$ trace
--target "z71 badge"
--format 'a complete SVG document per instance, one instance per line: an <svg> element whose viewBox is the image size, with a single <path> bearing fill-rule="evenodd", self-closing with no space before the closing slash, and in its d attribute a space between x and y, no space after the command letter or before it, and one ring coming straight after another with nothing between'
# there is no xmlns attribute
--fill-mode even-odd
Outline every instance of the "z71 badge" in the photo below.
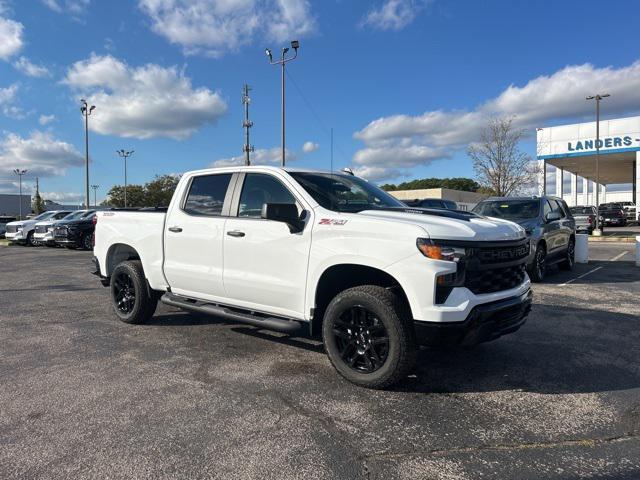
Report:
<svg viewBox="0 0 640 480"><path fill-rule="evenodd" d="M346 224L348 220L344 219L330 219L324 218L319 220L319 225L342 225Z"/></svg>

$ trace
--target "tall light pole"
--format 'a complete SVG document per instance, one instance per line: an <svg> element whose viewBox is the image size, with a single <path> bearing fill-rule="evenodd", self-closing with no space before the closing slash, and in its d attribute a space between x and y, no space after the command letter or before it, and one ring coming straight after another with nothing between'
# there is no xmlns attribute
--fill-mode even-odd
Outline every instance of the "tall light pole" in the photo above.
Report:
<svg viewBox="0 0 640 480"><path fill-rule="evenodd" d="M22 176L26 174L28 170L24 169L14 169L13 172L17 175L19 176L19 212L20 220L22 220Z"/></svg>
<svg viewBox="0 0 640 480"><path fill-rule="evenodd" d="M600 188L599 179L599 155L600 145L599 132L600 110L600 102L602 99L611 96L608 94L596 94L585 98L588 100L596 100L596 183L595 188L596 192L596 211L595 228L593 232L594 236L601 236L602 234L600 227L599 216L600 218L599 205L599 192Z"/></svg>
<svg viewBox="0 0 640 480"><path fill-rule="evenodd" d="M293 48L295 53L292 57L287 58L286 55L290 48L286 47L282 48L281 55L281 59L274 62L271 49L266 48L265 52L269 59L271 65L281 65L281 147L281 166L285 167L285 64L290 61L294 60L297 56L299 46L299 41L295 40L291 42L291 48Z"/></svg>
<svg viewBox="0 0 640 480"><path fill-rule="evenodd" d="M126 151L123 149L119 150L117 150L117 154L122 158L124 159L124 182L125 180L124 187L124 206L126 209L127 205L127 160L134 152L134 150L128 151Z"/></svg>
<svg viewBox="0 0 640 480"><path fill-rule="evenodd" d="M95 184L94 184L90 186L93 189L94 193L94 206L97 207L97 190L99 187L99 185Z"/></svg>
<svg viewBox="0 0 640 480"><path fill-rule="evenodd" d="M90 199L89 196L89 151L88 128L88 119L91 114L96 107L93 105L89 106L85 99L81 99L81 106L80 110L85 120L85 202L86 208L89 208Z"/></svg>

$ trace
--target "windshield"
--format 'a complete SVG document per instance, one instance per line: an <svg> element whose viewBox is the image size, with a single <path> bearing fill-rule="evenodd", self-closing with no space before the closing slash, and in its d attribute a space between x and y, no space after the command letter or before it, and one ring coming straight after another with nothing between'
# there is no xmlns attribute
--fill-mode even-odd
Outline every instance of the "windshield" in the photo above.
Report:
<svg viewBox="0 0 640 480"><path fill-rule="evenodd" d="M574 215L589 215L594 214L593 208L591 207L570 207L570 212Z"/></svg>
<svg viewBox="0 0 640 480"><path fill-rule="evenodd" d="M472 211L480 215L500 218L510 220L519 220L535 218L539 215L539 200L508 200L506 201L488 201L479 203Z"/></svg>
<svg viewBox="0 0 640 480"><path fill-rule="evenodd" d="M351 212L356 213L364 210L382 208L407 208L404 204L376 186L363 179L350 175L308 172L289 172L292 177L323 207L330 210L341 212Z"/></svg>
<svg viewBox="0 0 640 480"><path fill-rule="evenodd" d="M49 218L54 215L55 212L45 212L41 214L32 219L34 220L43 220Z"/></svg>
<svg viewBox="0 0 640 480"><path fill-rule="evenodd" d="M64 217L63 220L70 220L80 218L86 215L88 213L84 211L75 211L77 212L73 212Z"/></svg>

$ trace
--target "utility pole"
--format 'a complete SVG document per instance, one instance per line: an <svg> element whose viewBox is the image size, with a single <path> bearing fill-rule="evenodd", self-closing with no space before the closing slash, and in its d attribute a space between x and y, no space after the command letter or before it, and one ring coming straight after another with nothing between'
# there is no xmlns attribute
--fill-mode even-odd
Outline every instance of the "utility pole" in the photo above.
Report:
<svg viewBox="0 0 640 480"><path fill-rule="evenodd" d="M249 106L251 99L249 95L249 92L251 89L249 85L245 84L243 88L242 102L244 106L244 116L243 127L245 131L245 143L243 147L243 151L245 154L245 165L250 166L250 152L254 152L254 147L250 143L250 129L253 125L253 122L249 120Z"/></svg>
<svg viewBox="0 0 640 480"><path fill-rule="evenodd" d="M85 119L85 184L84 188L85 192L85 204L88 209L89 205L90 201L89 196L89 151L88 128L88 120L94 109L96 108L95 105L89 106L85 99L81 99L81 106L80 110Z"/></svg>
<svg viewBox="0 0 640 480"><path fill-rule="evenodd" d="M599 216L600 218L599 209L599 192L600 188L599 181L599 158L600 142L599 133L600 111L600 102L602 99L611 96L608 94L596 94L585 98L588 100L596 100L596 174L595 188L596 198L595 204L596 208L595 229L593 231L593 236L601 236L602 234L600 227Z"/></svg>
<svg viewBox="0 0 640 480"><path fill-rule="evenodd" d="M26 174L28 170L24 169L14 169L13 172L19 176L19 212L20 220L22 220L22 215L23 217L22 210L22 176Z"/></svg>
<svg viewBox="0 0 640 480"><path fill-rule="evenodd" d="M286 58L286 54L289 50L288 46L281 49L281 59L273 62L272 51L268 48L264 50L269 59L271 65L281 65L281 166L285 167L285 64L290 61L294 60L297 56L299 47L300 46L299 41L295 40L291 42L291 48L293 48L295 52L293 57Z"/></svg>
<svg viewBox="0 0 640 480"><path fill-rule="evenodd" d="M127 205L127 160L134 152L134 150L128 151L126 151L123 149L119 150L117 150L117 154L122 158L124 159L124 206L126 209Z"/></svg>
<svg viewBox="0 0 640 480"><path fill-rule="evenodd" d="M99 185L95 184L94 184L90 186L93 189L94 193L94 207L97 207L97 190L99 187Z"/></svg>

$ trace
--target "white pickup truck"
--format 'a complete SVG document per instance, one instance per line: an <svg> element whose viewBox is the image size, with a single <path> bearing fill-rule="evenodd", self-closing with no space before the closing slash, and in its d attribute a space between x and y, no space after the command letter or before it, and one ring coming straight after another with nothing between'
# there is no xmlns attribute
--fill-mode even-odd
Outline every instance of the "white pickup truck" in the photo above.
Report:
<svg viewBox="0 0 640 480"><path fill-rule="evenodd" d="M524 230L515 223L482 217L468 212L409 208L369 182L349 174L255 166L191 171L182 177L167 211L98 211L96 222L93 271L110 290L114 311L123 322L140 323L152 317L158 301L185 310L211 314L288 334L321 336L330 360L340 374L354 383L371 388L386 388L410 373L418 345L474 345L515 331L524 323L531 307L530 282L523 265L530 251Z"/></svg>

